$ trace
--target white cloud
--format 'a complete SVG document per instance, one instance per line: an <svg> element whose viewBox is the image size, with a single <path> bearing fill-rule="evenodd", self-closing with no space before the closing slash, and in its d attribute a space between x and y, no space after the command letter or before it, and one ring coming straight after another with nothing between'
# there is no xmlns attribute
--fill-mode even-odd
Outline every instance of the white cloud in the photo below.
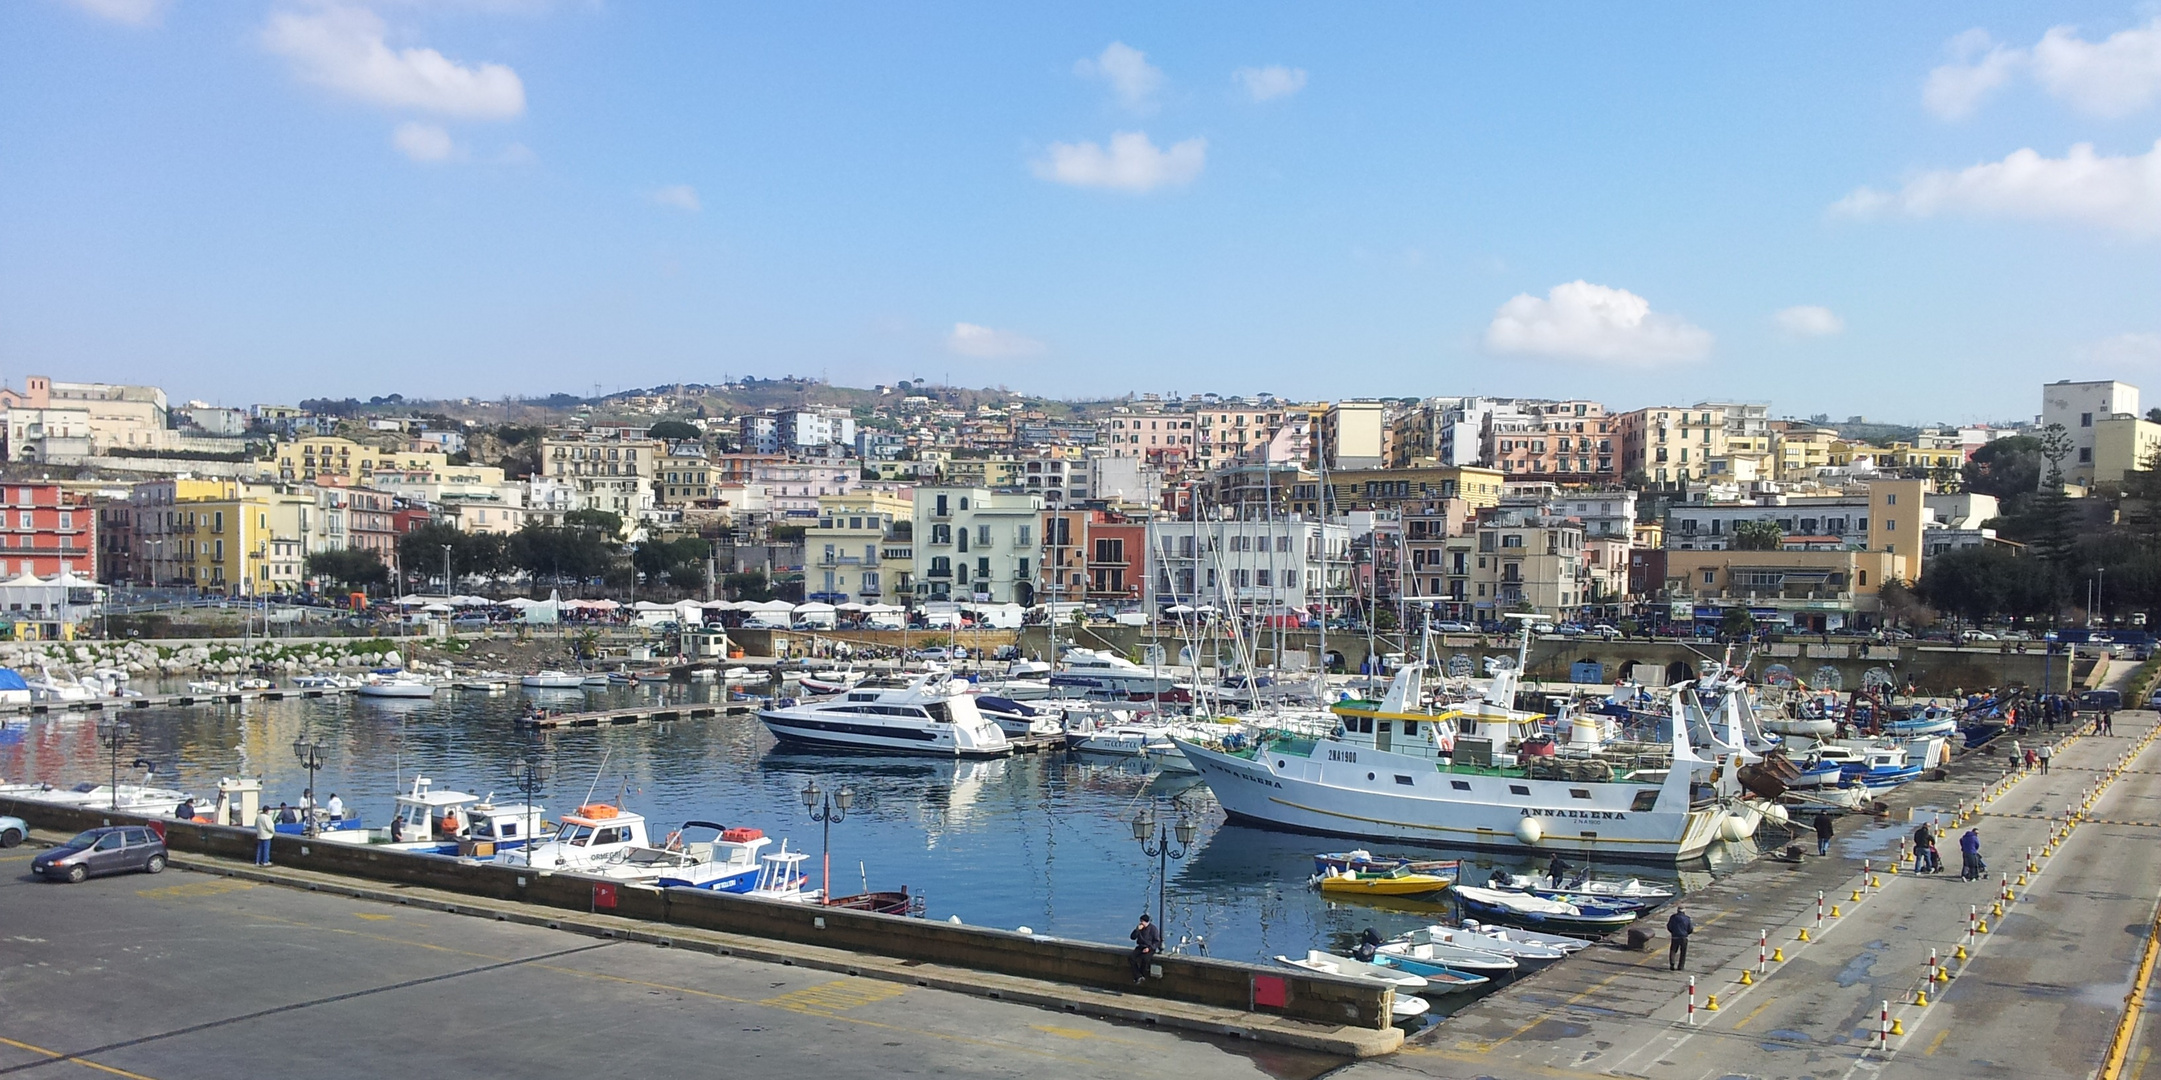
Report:
<svg viewBox="0 0 2161 1080"><path fill-rule="evenodd" d="M1051 142L1047 156L1031 164L1037 177L1073 186L1109 188L1142 193L1165 185L1184 185L1197 178L1205 166L1206 138L1187 139L1162 150L1155 146L1144 132L1117 132L1110 138L1108 149L1090 140L1076 143Z"/></svg>
<svg viewBox="0 0 2161 1080"><path fill-rule="evenodd" d="M1709 332L1674 316L1652 312L1646 299L1624 290L1578 280L1553 287L1544 299L1521 293L1501 306L1486 331L1485 346L1494 352L1642 364L1692 360L1708 355L1714 340Z"/></svg>
<svg viewBox="0 0 2161 1080"><path fill-rule="evenodd" d="M1047 346L1041 341L1016 333L958 321L946 339L946 349L957 355L980 359L1015 359L1040 355L1047 351Z"/></svg>
<svg viewBox="0 0 2161 1080"><path fill-rule="evenodd" d="M1143 52L1115 40L1096 57L1083 59L1075 63L1075 72L1081 76L1103 80L1124 106L1139 111L1148 111L1154 107L1153 97L1165 81L1162 71L1148 63Z"/></svg>
<svg viewBox="0 0 2161 1080"><path fill-rule="evenodd" d="M664 186L649 193L649 200L658 205L679 209L695 213L702 211L702 204L694 188L687 184Z"/></svg>
<svg viewBox="0 0 2161 1080"><path fill-rule="evenodd" d="M2093 344L2088 351L2096 361L2106 364L2152 366L2161 364L2161 333L2134 333L2117 334Z"/></svg>
<svg viewBox="0 0 2161 1080"><path fill-rule="evenodd" d="M84 12L105 20L132 26L145 26L154 24L160 20L169 0L69 0L73 5Z"/></svg>
<svg viewBox="0 0 2161 1080"><path fill-rule="evenodd" d="M2074 144L2064 158L2046 158L2029 148L2016 151L2001 161L1975 165L1959 171L1941 170L1920 174L1892 193L1863 187L1830 207L1834 215L1866 217L1889 211L1920 217L1949 214L2067 222L2144 236L2161 234L2161 141L2143 156L2098 155L2091 144Z"/></svg>
<svg viewBox="0 0 2161 1080"><path fill-rule="evenodd" d="M1957 119L1969 115L1983 99L2005 84L2026 59L2025 50L2009 48L1995 42L1985 30L1973 29L1954 37L1947 47L1955 60L1931 71L1923 90L1924 105L1934 114L1945 119Z"/></svg>
<svg viewBox="0 0 2161 1080"><path fill-rule="evenodd" d="M1797 337L1816 337L1837 335L1844 330L1844 322L1840 317L1825 307L1813 305L1800 305L1782 309L1774 314L1773 319L1782 331Z"/></svg>
<svg viewBox="0 0 2161 1080"><path fill-rule="evenodd" d="M510 67L496 63L461 64L428 47L393 48L385 41L385 22L371 11L333 4L314 8L273 12L261 35L265 48L289 60L300 78L374 104L480 119L506 119L522 114L526 102L521 79Z"/></svg>
<svg viewBox="0 0 2161 1080"><path fill-rule="evenodd" d="M1307 72L1303 69L1272 65L1264 67L1242 67L1233 72L1233 77L1253 102L1264 102L1293 95L1303 89L1307 81Z"/></svg>
<svg viewBox="0 0 2161 1080"><path fill-rule="evenodd" d="M449 133L437 125L414 121L399 124L393 131L392 140L397 149L416 162L440 162L452 157L457 148Z"/></svg>
<svg viewBox="0 0 2161 1080"><path fill-rule="evenodd" d="M2098 43L2086 42L2069 26L2052 27L2031 51L2035 80L2049 93L2089 113L2104 116L2123 116L2143 108L2161 96L2161 16L2145 26L2121 31Z"/></svg>
<svg viewBox="0 0 2161 1080"><path fill-rule="evenodd" d="M2044 92L2088 114L2111 117L2133 114L2161 98L2161 17L2145 25L2120 31L2097 43L2084 40L2072 26L2052 26L2032 48L2014 48L1995 43L1988 33L1977 28L1958 35L1947 44L1954 61L1933 70L1924 87L1924 102L1933 113L1948 119L1962 118L2019 72L2029 73Z"/></svg>

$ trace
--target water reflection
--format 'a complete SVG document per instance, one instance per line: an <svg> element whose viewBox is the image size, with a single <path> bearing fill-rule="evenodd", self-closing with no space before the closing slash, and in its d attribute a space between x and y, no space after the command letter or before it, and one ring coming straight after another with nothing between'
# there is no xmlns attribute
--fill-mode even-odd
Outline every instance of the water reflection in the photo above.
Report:
<svg viewBox="0 0 2161 1080"><path fill-rule="evenodd" d="M548 768L538 800L557 814L589 800L621 801L665 829L691 817L756 828L816 855L821 833L797 797L806 781L855 787L856 805L831 831L835 889L908 887L927 896L930 917L1121 943L1136 914L1155 907L1157 863L1133 842L1130 821L1151 802L1161 818L1188 812L1200 827L1188 858L1169 863L1167 939L1204 938L1209 954L1250 961L1348 943L1367 925L1390 935L1429 922L1448 905L1417 902L1380 907L1325 901L1307 885L1314 852L1352 846L1348 842L1226 825L1208 792L1189 775L1166 775L1133 761L1048 753L985 761L917 759L778 748L754 716L719 717L661 725L526 733L513 722L533 696L444 692L432 700L361 699L348 696L130 712L130 735L120 759L150 758L173 785L207 794L222 775L260 775L268 800L296 800L307 780L290 747L304 735L324 747L319 796L335 792L372 822L386 819L392 796L423 774L440 786L510 798L517 788L509 763L523 756ZM71 783L105 777L107 760L92 719L78 716L10 720L0 730L0 779ZM656 702L723 701L727 691L710 685L646 685L548 693L544 705L571 710ZM1532 866L1478 854L1412 849L1431 858L1463 857L1468 876Z"/></svg>

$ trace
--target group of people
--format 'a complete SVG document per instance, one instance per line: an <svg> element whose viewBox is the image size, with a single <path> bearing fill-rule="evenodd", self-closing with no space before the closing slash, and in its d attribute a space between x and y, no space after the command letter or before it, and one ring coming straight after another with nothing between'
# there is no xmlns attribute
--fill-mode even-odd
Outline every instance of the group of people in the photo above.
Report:
<svg viewBox="0 0 2161 1080"><path fill-rule="evenodd" d="M1917 827L1913 835L1914 854L1914 869L1916 874L1935 874L1944 871L1937 844L1938 836L1929 823L1924 822ZM1981 853L1981 845L1977 827L1969 829L1959 837L1959 846L1962 858L1961 879L1968 881L1980 880L1988 871Z"/></svg>

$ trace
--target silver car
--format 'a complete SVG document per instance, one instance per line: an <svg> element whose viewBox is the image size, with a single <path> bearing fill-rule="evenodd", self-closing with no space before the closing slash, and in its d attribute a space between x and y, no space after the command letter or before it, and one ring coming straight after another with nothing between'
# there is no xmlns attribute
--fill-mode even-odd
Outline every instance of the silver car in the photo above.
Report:
<svg viewBox="0 0 2161 1080"><path fill-rule="evenodd" d="M94 875L138 870L153 874L162 872L168 861L166 847L157 833L144 826L118 826L86 830L59 846L41 853L32 862L32 872L43 877L75 883Z"/></svg>

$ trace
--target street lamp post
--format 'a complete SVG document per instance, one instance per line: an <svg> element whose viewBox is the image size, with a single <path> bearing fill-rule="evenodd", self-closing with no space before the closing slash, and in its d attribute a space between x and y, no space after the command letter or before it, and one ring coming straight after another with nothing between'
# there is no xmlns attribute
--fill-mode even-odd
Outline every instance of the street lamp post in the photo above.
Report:
<svg viewBox="0 0 2161 1080"><path fill-rule="evenodd" d="M1168 934L1166 923L1167 864L1170 859L1183 859L1189 851L1197 831L1196 825L1181 811L1176 823L1159 822L1152 806L1143 809L1133 823L1133 837L1140 845L1145 856L1158 858L1158 898L1156 922L1159 931Z"/></svg>
<svg viewBox="0 0 2161 1080"><path fill-rule="evenodd" d="M549 768L544 762L520 756L510 763L509 774L523 795L526 821L522 841L530 854L534 841L536 809L535 799L539 790L548 778Z"/></svg>
<svg viewBox="0 0 2161 1080"><path fill-rule="evenodd" d="M110 770L109 791L112 809L117 810L118 792L117 782L118 774L118 755L131 725L125 721L115 718L97 720L96 730L100 739L110 751Z"/></svg>
<svg viewBox="0 0 2161 1080"><path fill-rule="evenodd" d="M822 861L823 873L822 898L830 901L830 827L832 823L845 820L847 812L853 805L856 794L852 787L844 785L837 791L827 791L819 787L814 779L808 779L799 795L811 818L822 825Z"/></svg>
<svg viewBox="0 0 2161 1080"><path fill-rule="evenodd" d="M315 798L316 776L325 763L320 743L308 741L304 736L294 742L293 747L297 762L308 773L308 782L305 790L306 818L304 825L305 834L311 836L317 835L319 830L315 812Z"/></svg>
<svg viewBox="0 0 2161 1080"><path fill-rule="evenodd" d="M446 599L454 594L451 582L451 560L452 544L441 544L444 558L444 586Z"/></svg>

